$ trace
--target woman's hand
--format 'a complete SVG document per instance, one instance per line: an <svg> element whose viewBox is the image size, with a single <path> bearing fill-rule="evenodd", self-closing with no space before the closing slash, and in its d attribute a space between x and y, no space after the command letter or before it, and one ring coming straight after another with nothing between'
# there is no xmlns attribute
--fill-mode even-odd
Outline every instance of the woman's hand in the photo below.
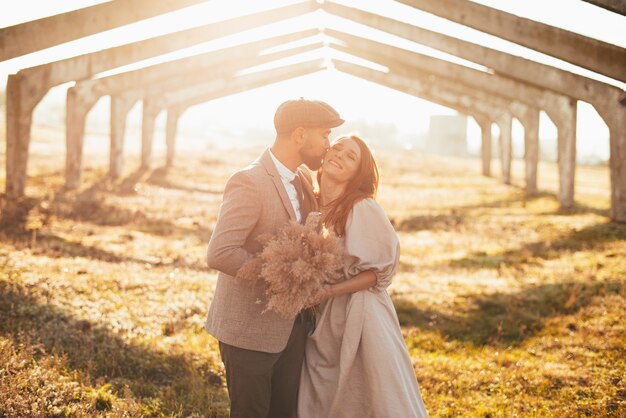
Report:
<svg viewBox="0 0 626 418"><path fill-rule="evenodd" d="M324 285L307 303L306 309L315 306L332 297L332 285Z"/></svg>

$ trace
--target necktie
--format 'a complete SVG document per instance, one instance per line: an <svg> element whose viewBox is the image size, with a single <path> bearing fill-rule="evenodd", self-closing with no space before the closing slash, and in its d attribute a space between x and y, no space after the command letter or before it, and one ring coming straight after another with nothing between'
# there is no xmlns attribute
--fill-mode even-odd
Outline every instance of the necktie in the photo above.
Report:
<svg viewBox="0 0 626 418"><path fill-rule="evenodd" d="M300 220L301 223L304 223L307 215L304 205L304 197L303 190L300 177L297 174L291 182L291 183L295 188L299 204Z"/></svg>

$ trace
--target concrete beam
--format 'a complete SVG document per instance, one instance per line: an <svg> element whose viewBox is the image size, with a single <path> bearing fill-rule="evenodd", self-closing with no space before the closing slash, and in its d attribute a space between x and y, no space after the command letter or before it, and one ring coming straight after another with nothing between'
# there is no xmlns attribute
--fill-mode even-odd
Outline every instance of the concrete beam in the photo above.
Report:
<svg viewBox="0 0 626 418"><path fill-rule="evenodd" d="M332 14L358 22L421 44L429 46L451 54L483 65L503 75L592 104L604 119L610 118L609 114L614 111L616 107L622 107L626 96L626 92L616 87L553 67L534 62L526 59L505 53L424 29L402 22L353 8L325 2L324 9ZM326 33L333 33L331 29Z"/></svg>
<svg viewBox="0 0 626 418"><path fill-rule="evenodd" d="M222 80L213 80L192 89L183 90L166 96L161 103L168 107L168 115L166 133L166 166L172 166L175 155L176 132L179 118L188 108L218 98L246 91L293 78L310 74L325 69L324 60L320 59L257 72L239 76L229 80L227 84Z"/></svg>
<svg viewBox="0 0 626 418"><path fill-rule="evenodd" d="M7 27L0 29L0 61L6 60L87 36L170 12L201 2L206 0L170 0L156 2L152 0L115 0L88 7Z"/></svg>
<svg viewBox="0 0 626 418"><path fill-rule="evenodd" d="M476 90L481 91L513 101L518 101L532 107L545 109L557 126L560 140L563 145L560 149L560 169L561 179L559 201L563 207L571 207L574 203L573 189L575 168L576 116L575 102L571 98L548 91L495 74L491 74L399 48L336 31L327 31L334 37L344 42L347 46L333 45L335 49L393 68L406 72L408 77L415 76L416 72L435 75L441 78L461 83ZM407 70L408 65L412 70Z"/></svg>
<svg viewBox="0 0 626 418"><path fill-rule="evenodd" d="M626 83L626 49L562 29L525 18L467 0L398 0L402 3L452 21L524 46Z"/></svg>
<svg viewBox="0 0 626 418"><path fill-rule="evenodd" d="M333 62L337 70L411 95L425 99L456 110L482 120L494 120L501 129L500 142L502 165L502 178L505 183L510 182L510 160L511 138L511 114L504 108L474 97L472 90L459 85L455 86L451 84L443 86L437 82L438 78L429 76L413 77L393 71L385 73L334 58ZM483 153L483 167L487 165ZM491 133L489 125L489 141L491 141ZM483 128L486 137L487 129ZM490 170L484 168L483 172Z"/></svg>
<svg viewBox="0 0 626 418"><path fill-rule="evenodd" d="M13 199L23 196L31 128L32 112L51 87L68 82L88 79L99 73L183 48L242 31L288 19L316 10L317 6L309 1L262 12L256 13L145 40L21 70L15 75L11 75L7 84L7 161L12 161L7 164L6 189L6 198ZM75 115L71 115L69 119L74 119Z"/></svg>
<svg viewBox="0 0 626 418"><path fill-rule="evenodd" d="M327 12L389 33L451 54L483 65L493 70L496 74L500 74L592 104L609 127L611 147L616 156L626 154L626 130L621 127L626 101L626 92L619 88L553 67L538 63L455 38L413 26L409 24L357 9L327 2L323 6ZM611 192L613 213L618 214L626 213L626 204L614 196L626 196L626 180L620 181L623 177L621 172L612 173ZM619 219L626 220L626 215L620 215ZM567 123L572 124L572 114ZM611 170L618 170L613 163ZM622 64L626 64L626 60L622 59ZM617 156L611 160L620 160ZM613 220L619 220L613 215Z"/></svg>
<svg viewBox="0 0 626 418"><path fill-rule="evenodd" d="M554 67L539 63L530 60L439 33L420 28L403 22L346 6L326 2L323 6L324 10L334 15L360 23L420 44L428 46L489 68L496 73L571 97L592 104L601 115L607 107L616 107L626 94L622 89ZM330 35L332 30L326 30Z"/></svg>
<svg viewBox="0 0 626 418"><path fill-rule="evenodd" d="M589 3L603 8L610 11L626 16L626 2L623 0L582 0Z"/></svg>
<svg viewBox="0 0 626 418"><path fill-rule="evenodd" d="M457 96L457 100L450 97L445 105L459 110L456 104L462 105L469 109L476 108L477 104L482 104L483 108L488 105L492 108L485 111L488 118L494 118L501 131L500 141L500 153L503 182L507 184L511 182L512 143L511 132L511 116L517 117L525 128L525 142L527 146L525 156L525 188L528 195L535 194L537 189L538 143L538 121L539 113L537 109L516 101L511 101L480 91L465 87L454 81L444 79L435 75L411 70L399 63L395 63L394 69L403 68L402 73L413 79L424 80ZM477 118L483 132L482 154L483 160L483 172L486 176L490 174L489 162L491 158L490 144L491 146L490 121L481 123ZM387 64L384 60L378 59L374 61L382 65ZM380 77L369 80L376 82L381 82ZM489 142L487 142L487 129L489 132Z"/></svg>
<svg viewBox="0 0 626 418"><path fill-rule="evenodd" d="M160 88L162 93L169 91L176 84L184 83L188 78L191 72L200 73L212 69L217 65L231 68L235 62L238 68L246 67L245 61L261 56L265 62L310 50L318 46L305 45L297 50L281 51L265 55L261 55L264 50L294 41L305 39L318 33L315 29L303 31L255 41L209 52L194 56L145 67L140 69L100 78L80 81L73 87L79 92L90 92L100 96L117 94L134 90L140 93L145 86L153 86L153 90Z"/></svg>
<svg viewBox="0 0 626 418"><path fill-rule="evenodd" d="M321 44L307 45L264 55L257 55L264 49L297 39L304 35L311 35L310 30L294 34L285 35L211 52L197 57L188 58L107 77L79 82L68 90L67 114L72 116L67 118L66 140L68 152L67 157L77 161L67 161L66 168L76 170L75 172L66 171L66 187L71 189L79 186L82 161L82 150L70 149L83 143L83 139L74 136L84 134L87 114L102 95L123 96L126 101L143 99L151 96L153 105L161 108L165 107L154 98L166 91L174 90L204 82L208 78L218 78L225 82L239 69L259 65L319 47ZM118 106L111 115L111 155L110 175L115 179L121 172L122 156L118 143L123 143L124 129L118 128L125 125L126 115L130 107ZM191 68L195 72L185 74ZM242 60L242 56L250 57ZM146 136L144 144L149 140ZM78 105L81 109L73 108Z"/></svg>

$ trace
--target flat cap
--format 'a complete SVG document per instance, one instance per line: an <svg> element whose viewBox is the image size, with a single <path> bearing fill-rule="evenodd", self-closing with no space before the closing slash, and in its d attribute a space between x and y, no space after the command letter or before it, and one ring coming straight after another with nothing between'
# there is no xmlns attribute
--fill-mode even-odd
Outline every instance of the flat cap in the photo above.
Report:
<svg viewBox="0 0 626 418"><path fill-rule="evenodd" d="M325 102L301 98L296 100L288 100L281 104L277 109L274 118L274 123L277 133L290 133L298 127L303 127L308 128L312 127L333 128L345 123L337 111Z"/></svg>

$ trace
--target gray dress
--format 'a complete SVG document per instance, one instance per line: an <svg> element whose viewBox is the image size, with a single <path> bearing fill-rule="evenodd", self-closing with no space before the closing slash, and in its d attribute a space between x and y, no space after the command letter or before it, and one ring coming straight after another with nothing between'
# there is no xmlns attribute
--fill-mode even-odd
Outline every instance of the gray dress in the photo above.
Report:
<svg viewBox="0 0 626 418"><path fill-rule="evenodd" d="M344 273L347 280L366 270L375 270L378 281L373 288L328 300L321 310L314 333L308 339L301 377L298 406L298 417L303 418L312 417L319 418L360 417L393 418L427 417L410 357L403 339L394 307L386 289L390 284L399 260L399 240L384 211L373 199L366 199L355 205L347 221L344 240L346 251Z"/></svg>

